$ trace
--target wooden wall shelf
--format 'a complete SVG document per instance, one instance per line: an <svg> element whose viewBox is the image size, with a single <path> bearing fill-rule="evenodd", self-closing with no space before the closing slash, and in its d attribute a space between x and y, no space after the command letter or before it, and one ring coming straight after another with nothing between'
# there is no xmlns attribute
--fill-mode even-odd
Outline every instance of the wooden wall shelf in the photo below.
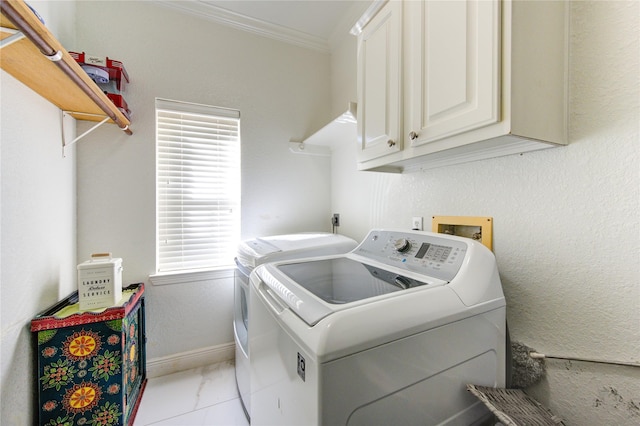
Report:
<svg viewBox="0 0 640 426"><path fill-rule="evenodd" d="M11 28L21 32L25 37L19 40L3 46L0 51L0 67L61 109L77 119L101 122L107 117L129 135L133 134L129 127L130 121L109 99L38 18L23 0L2 0L0 7L1 11L0 20L0 40L8 39L14 35Z"/></svg>

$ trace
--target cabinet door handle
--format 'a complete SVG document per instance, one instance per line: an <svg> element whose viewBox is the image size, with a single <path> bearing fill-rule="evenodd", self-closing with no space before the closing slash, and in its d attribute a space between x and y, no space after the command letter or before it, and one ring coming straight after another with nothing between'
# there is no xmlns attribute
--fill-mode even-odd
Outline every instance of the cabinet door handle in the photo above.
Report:
<svg viewBox="0 0 640 426"><path fill-rule="evenodd" d="M396 145L396 143L393 139L389 139L387 143L389 147L392 147Z"/></svg>
<svg viewBox="0 0 640 426"><path fill-rule="evenodd" d="M409 134L410 141L411 140L416 140L418 137L418 133L414 131L411 131Z"/></svg>

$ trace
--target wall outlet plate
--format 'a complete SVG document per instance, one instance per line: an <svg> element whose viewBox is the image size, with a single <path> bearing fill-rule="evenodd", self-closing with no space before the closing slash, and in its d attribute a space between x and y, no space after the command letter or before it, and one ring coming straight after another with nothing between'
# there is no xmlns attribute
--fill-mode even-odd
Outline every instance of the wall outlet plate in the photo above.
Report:
<svg viewBox="0 0 640 426"><path fill-rule="evenodd" d="M413 230L417 230L422 231L423 229L423 217L413 217L412 220L412 224L411 229Z"/></svg>

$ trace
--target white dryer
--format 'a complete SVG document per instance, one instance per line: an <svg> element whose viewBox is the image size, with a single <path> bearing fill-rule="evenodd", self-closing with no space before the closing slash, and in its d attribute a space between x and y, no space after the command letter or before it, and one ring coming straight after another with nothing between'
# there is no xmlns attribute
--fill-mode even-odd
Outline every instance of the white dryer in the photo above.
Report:
<svg viewBox="0 0 640 426"><path fill-rule="evenodd" d="M249 288L249 277L254 268L264 263L277 261L324 255L339 254L349 252L357 246L357 242L347 237L337 234L316 232L279 235L259 238L242 241L238 248L235 262L237 267L234 275L234 335L236 347L235 352L235 365L236 381L244 410L248 419L250 411L250 387L249 364L248 332L249 324L248 314Z"/></svg>
<svg viewBox="0 0 640 426"><path fill-rule="evenodd" d="M357 248L348 254L266 264L258 267L251 276L251 288L249 341L251 378L251 425L469 425L486 420L490 414L483 404L465 390L467 383L489 386L505 386L506 307L495 259L491 251L471 239L417 231L373 230Z"/></svg>

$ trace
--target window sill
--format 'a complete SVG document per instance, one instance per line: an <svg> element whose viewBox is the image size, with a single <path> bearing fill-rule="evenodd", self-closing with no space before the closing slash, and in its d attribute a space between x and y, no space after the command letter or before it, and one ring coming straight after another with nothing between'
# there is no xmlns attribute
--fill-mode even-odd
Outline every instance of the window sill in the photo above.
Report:
<svg viewBox="0 0 640 426"><path fill-rule="evenodd" d="M234 274L234 267L230 266L216 269L206 270L186 271L154 274L149 276L149 279L152 285L156 286L180 284L191 282L215 280L229 278L233 278Z"/></svg>

